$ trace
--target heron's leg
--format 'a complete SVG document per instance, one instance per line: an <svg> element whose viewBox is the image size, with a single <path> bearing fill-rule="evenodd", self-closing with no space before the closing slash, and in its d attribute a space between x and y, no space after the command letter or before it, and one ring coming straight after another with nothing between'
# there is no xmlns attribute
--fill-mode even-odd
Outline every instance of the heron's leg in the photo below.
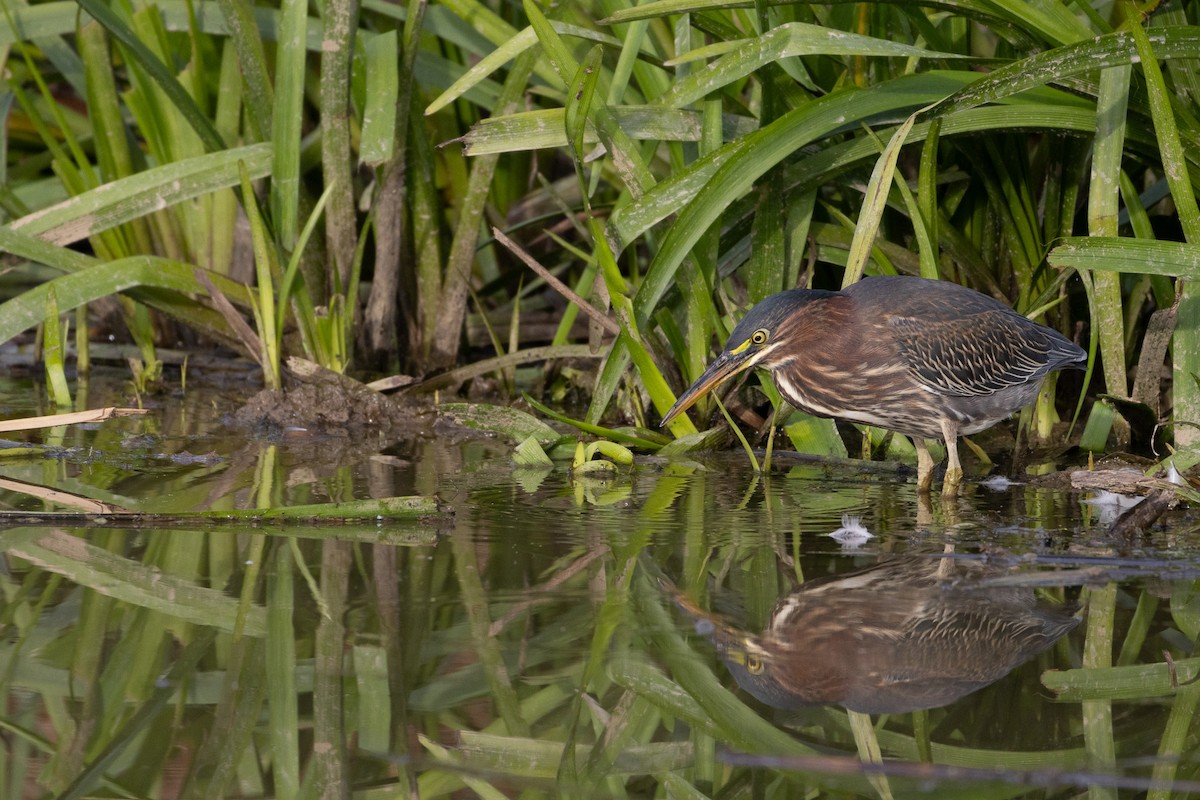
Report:
<svg viewBox="0 0 1200 800"><path fill-rule="evenodd" d="M948 456L947 468L943 484L943 495L948 496L956 495L963 476L963 471L959 460L957 448L957 424L951 420L943 419L941 425Z"/></svg>
<svg viewBox="0 0 1200 800"><path fill-rule="evenodd" d="M919 493L928 493L932 486L934 462L925 442L921 437L913 437L912 441L917 451L917 487Z"/></svg>
<svg viewBox="0 0 1200 800"><path fill-rule="evenodd" d="M954 559L947 557L940 559L936 575L938 580L945 581L952 579L953 575ZM955 553L955 544L944 544L944 554L948 556Z"/></svg>

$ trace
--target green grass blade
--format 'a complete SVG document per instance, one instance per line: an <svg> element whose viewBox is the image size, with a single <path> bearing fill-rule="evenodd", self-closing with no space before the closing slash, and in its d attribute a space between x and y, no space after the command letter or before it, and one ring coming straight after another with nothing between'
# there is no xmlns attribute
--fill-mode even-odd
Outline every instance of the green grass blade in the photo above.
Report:
<svg viewBox="0 0 1200 800"><path fill-rule="evenodd" d="M271 174L271 154L269 144L251 145L154 167L114 181L12 222L6 227L58 244L69 244L146 216L166 206L172 206L239 183L238 162L244 162L252 180Z"/></svg>
<svg viewBox="0 0 1200 800"><path fill-rule="evenodd" d="M476 124L461 138L466 156L476 156L507 152L566 147L571 143L566 133L564 109L539 109L511 114L496 114ZM620 106L608 109L615 121L631 139L659 141L701 141L702 117L698 112L679 109L666 109L650 106ZM756 127L754 121L746 117L724 115L722 133L728 139L751 133ZM589 122L584 129L584 144L591 146L601 141L595 126Z"/></svg>
<svg viewBox="0 0 1200 800"><path fill-rule="evenodd" d="M1182 277L1192 281L1200 279L1200 246L1190 243L1111 237L1070 237L1062 240L1048 255L1048 261L1053 267L1106 272L1125 272Z"/></svg>
<svg viewBox="0 0 1200 800"><path fill-rule="evenodd" d="M795 22L781 25L760 36L745 40L736 48L701 70L696 70L681 80L676 81L668 92L655 102L665 106L680 107L688 105L771 64L789 58L815 55L834 56L960 59L963 55L930 51L904 44L804 23ZM690 58L686 55L675 59L674 64Z"/></svg>
<svg viewBox="0 0 1200 800"><path fill-rule="evenodd" d="M451 536L451 543L454 556L454 569L475 652L483 665L486 678L497 713L504 724L506 732L511 736L524 737L529 735L529 723L523 714L517 691L504 660L500 639L488 632L491 624L488 597L482 580L480 566L473 544L465 536Z"/></svg>
<svg viewBox="0 0 1200 800"><path fill-rule="evenodd" d="M1168 800L1179 795L1169 789L1185 759L1185 754L1194 741L1197 718L1197 709L1200 705L1200 681L1193 680L1191 684L1179 688L1174 698L1159 746L1151 778L1158 786L1147 793L1147 800Z"/></svg>
<svg viewBox="0 0 1200 800"><path fill-rule="evenodd" d="M274 107L273 90L270 80L263 39L266 34L256 17L253 4L247 0L219 0L222 22L230 36L237 54L237 59L246 97L246 107L254 111L247 115L247 124L259 141L271 141L273 137L272 111Z"/></svg>
<svg viewBox="0 0 1200 800"><path fill-rule="evenodd" d="M654 185L655 179L634 143L621 129L605 106L598 104L591 116L603 142L611 157L611 162L625 185L630 191L640 195ZM546 18L533 0L524 0L525 11L543 49L563 84L569 85L579 69L579 65L550 21Z"/></svg>
<svg viewBox="0 0 1200 800"><path fill-rule="evenodd" d="M119 292L127 292L152 304L159 300L170 302L163 296L132 291L153 288L170 290L180 293L204 294L204 289L194 276L195 267L168 260L144 256L136 256L102 264L65 275L27 291L0 306L0 343L38 324L44 317L46 294L51 286L55 288L61 310L70 310L82 304ZM221 276L210 275L215 284L232 299L241 304L248 305L249 299L245 287ZM192 319L203 323L206 331L229 336L228 328L217 314L196 314ZM0 229L0 249L14 251L7 243L21 241ZM41 261L52 264L61 263L55 253L54 260ZM61 249L50 245L44 245L54 251ZM70 256L62 260L70 264Z"/></svg>
<svg viewBox="0 0 1200 800"><path fill-rule="evenodd" d="M258 203L245 165L239 162L244 208L249 221L254 253L254 263L257 282L254 307L257 321L260 326L259 336L264 352L259 356L268 388L279 389L281 385L281 368L279 347L280 333L276 328L276 303L274 277L276 270L276 255L273 242L270 238L258 207Z"/></svg>
<svg viewBox="0 0 1200 800"><path fill-rule="evenodd" d="M487 6L478 0L445 0L443 5L460 19L468 23L475 32L497 47L519 35L520 31ZM546 60L540 58L534 69L540 83L554 85L557 81L556 69Z"/></svg>
<svg viewBox="0 0 1200 800"><path fill-rule="evenodd" d="M278 287L277 306L275 324L276 346L281 353L283 344L282 338L285 327L285 319L295 280L299 272L301 258L321 216L333 187L327 187L313 208L300 234Z"/></svg>
<svg viewBox="0 0 1200 800"><path fill-rule="evenodd" d="M459 223L456 227L447 258L445 276L437 297L438 309L432 324L427 321L434 333L425 344L435 356L449 363L456 357L458 336L466 310L466 301L479 241L479 233L499 159L494 155L479 159L472 163L465 194L458 209ZM506 111L516 106L532 73L535 59L531 53L520 57L506 80L501 98L501 110Z"/></svg>
<svg viewBox="0 0 1200 800"><path fill-rule="evenodd" d="M1093 236L1116 237L1118 230L1121 164L1124 148L1127 110L1132 66L1125 65L1106 69L1101 74L1099 95L1097 101L1097 130L1094 144L1088 202L1089 233ZM1107 391L1124 397L1128 392L1120 279L1119 272L1103 271L1093 276L1093 290L1090 295L1093 325L1097 328Z"/></svg>
<svg viewBox="0 0 1200 800"><path fill-rule="evenodd" d="M555 411L526 394L524 398L536 411L552 419L572 426L584 432L603 437L613 442L618 442L650 450L655 450L668 443L669 439L660 435L656 436L651 432L641 431L637 436L626 432L581 421Z"/></svg>
<svg viewBox="0 0 1200 800"><path fill-rule="evenodd" d="M276 79L272 120L272 178L270 188L270 205L277 238L284 250L290 252L294 247L299 225L301 135L304 118L304 92L306 51L307 3L303 0L285 0L281 3L275 70Z"/></svg>
<svg viewBox="0 0 1200 800"><path fill-rule="evenodd" d="M762 175L809 142L846 124L886 110L912 112L943 96L948 85L928 76L914 76L883 84L868 90L845 90L812 102L785 115L770 125L727 146L713 155L707 167L719 165L704 182L704 192L696 187L691 200L680 212L658 250L634 299L635 317L639 325L645 324L673 280L678 266L702 235L737 197L742 194ZM665 192L664 201L647 216L668 215L681 196Z"/></svg>
<svg viewBox="0 0 1200 800"><path fill-rule="evenodd" d="M396 107L400 93L399 80L399 66L395 54L399 46L397 33L393 30L372 38L365 45L364 57L366 76L366 100L363 112L362 132L359 148L359 158L368 166L378 166L393 159L395 143Z"/></svg>
<svg viewBox="0 0 1200 800"><path fill-rule="evenodd" d="M1088 597L1087 632L1083 655L1083 668L1105 668L1111 666L1113 649L1114 619L1117 591L1117 585L1111 583L1104 587L1090 590ZM1093 769L1099 768L1110 769L1115 767L1116 757L1111 700L1083 700L1082 717L1085 745ZM1109 787L1094 785L1088 790L1091 800L1115 800L1117 794Z"/></svg>
<svg viewBox="0 0 1200 800"><path fill-rule="evenodd" d="M47 386L50 397L60 409L69 407L73 404L65 372L65 360L64 333L61 326L58 304L55 292L52 287L46 294L45 319L43 326L43 356L47 380Z"/></svg>
<svg viewBox="0 0 1200 800"><path fill-rule="evenodd" d="M466 95L470 90L497 72L507 63L539 42L533 27L527 27L503 39L496 48L470 67L464 74L425 108L425 115L431 115ZM551 27L560 35L593 41L615 48L621 47L622 43L614 37L586 28L557 21L550 21Z"/></svg>
<svg viewBox="0 0 1200 800"><path fill-rule="evenodd" d="M141 67L147 71L192 127L210 152L225 150L226 144L211 122L184 87L123 20L101 0L78 0L79 5L102 25L134 55Z"/></svg>
<svg viewBox="0 0 1200 800"><path fill-rule="evenodd" d="M1052 83L1095 70L1130 64L1136 51L1132 34L1128 31L1101 36L1027 57L997 68L968 87L944 100L933 112L939 114L996 101L1032 88ZM1149 38L1159 58L1195 59L1200 56L1200 28L1182 27L1156 30Z"/></svg>
<svg viewBox="0 0 1200 800"><path fill-rule="evenodd" d="M320 64L321 164L325 190L331 194L325 213L326 265L330 287L336 282L343 287L348 284L356 247L357 224L352 173L354 166L351 139L350 85L354 37L358 13L355 0L327 0L324 5L324 26L322 53ZM403 57L410 69L415 41L409 41L407 28L411 23L420 26L420 14L407 18ZM408 102L408 93L402 93L399 102L398 126L404 126ZM324 297L328 291L326 286L310 286L309 291L316 297Z"/></svg>
<svg viewBox="0 0 1200 800"><path fill-rule="evenodd" d="M901 78L863 90L845 89L790 112L766 128L750 133L695 161L684 170L661 182L644 195L614 212L607 227L607 236L615 253L620 253L635 239L655 224L684 209L688 201L710 203L720 201L722 208L737 197L736 190L752 182L788 155L846 125L856 125L865 120L884 114L908 114L956 91L977 77L972 74L939 73ZM759 167L747 151L761 152L768 162ZM713 183L717 171L723 171L721 183ZM733 160L750 162L749 167L742 163L728 167ZM876 147L870 155L879 154ZM701 191L711 185L712 191Z"/></svg>
<svg viewBox="0 0 1200 800"><path fill-rule="evenodd" d="M584 151L584 137L585 125L591 111L600 74L602 51L599 45L595 45L589 50L572 79L569 87L567 103L564 109L564 123L569 143L576 162L576 167L582 181L583 159L586 155Z"/></svg>
<svg viewBox="0 0 1200 800"><path fill-rule="evenodd" d="M847 267L843 279L843 286L847 286L859 279L874 246L899 156L899 151L917 118L914 112L895 132L876 164L870 177L850 248Z"/></svg>
<svg viewBox="0 0 1200 800"><path fill-rule="evenodd" d="M128 746L143 735L154 718L161 712L176 693L179 685L191 679L201 659L208 654L215 637L215 630L207 629L195 637L183 650L176 661L164 675L160 685L156 687L152 696L139 706L134 714L124 723L105 748L93 758L86 768L65 791L58 795L58 800L77 800L87 795Z"/></svg>
<svg viewBox="0 0 1200 800"><path fill-rule="evenodd" d="M267 645L266 666L270 679L267 692L270 725L272 776L277 795L284 797L298 797L300 782L300 760L298 736L298 709L295 679L296 657L293 619L294 609L293 548L283 541L276 544L273 568L268 577Z"/></svg>
<svg viewBox="0 0 1200 800"><path fill-rule="evenodd" d="M1162 165L1186 240L1191 245L1200 245L1200 211L1194 194L1193 181L1184 148L1182 135L1186 133L1190 144L1200 131L1189 129L1181 130L1157 59L1165 56L1166 46L1158 44L1157 37L1148 35L1139 25L1134 24L1131 31L1144 77ZM1200 373L1200 292L1192 281L1184 284L1173 342L1174 400L1173 414L1177 420L1192 420L1200 418L1200 389L1192 376ZM1176 446L1185 447L1200 441L1200 431L1188 424L1175 427Z"/></svg>
<svg viewBox="0 0 1200 800"><path fill-rule="evenodd" d="M171 617L231 632L235 630L239 603L220 590L204 587L164 572L156 566L125 558L62 531L35 532L31 535L23 528L9 530L3 545L8 554L26 559L44 569L59 574L80 585L89 587L100 593L140 607L159 611ZM255 637L266 636L266 610L257 606L250 609L246 619L245 634Z"/></svg>

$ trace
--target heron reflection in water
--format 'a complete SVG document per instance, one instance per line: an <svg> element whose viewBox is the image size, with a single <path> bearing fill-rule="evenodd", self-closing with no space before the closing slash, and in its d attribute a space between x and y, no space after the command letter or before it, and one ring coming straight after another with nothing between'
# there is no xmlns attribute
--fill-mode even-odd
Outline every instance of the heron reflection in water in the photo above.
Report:
<svg viewBox="0 0 1200 800"><path fill-rule="evenodd" d="M1004 574L999 568L955 558L897 557L858 571L810 581L779 601L764 632L754 635L737 629L721 617L705 612L675 592L677 603L694 618L696 630L710 639L739 686L762 702L784 710L830 703L863 713L898 713L943 706L996 681L1055 642L1079 623L1072 607L1040 601L1030 587L973 587L982 578Z"/></svg>

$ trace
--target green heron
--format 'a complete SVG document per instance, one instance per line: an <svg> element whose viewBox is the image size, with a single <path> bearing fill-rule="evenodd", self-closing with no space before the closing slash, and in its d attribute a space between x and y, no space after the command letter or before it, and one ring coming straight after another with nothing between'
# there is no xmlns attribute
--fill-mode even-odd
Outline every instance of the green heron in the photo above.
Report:
<svg viewBox="0 0 1200 800"><path fill-rule="evenodd" d="M830 703L864 713L898 713L946 705L995 681L1050 646L1079 623L1072 606L1039 602L1032 587L980 587L979 581L1005 573L998 568L959 558L908 557L893 558L865 569L808 582L779 600L766 630L757 635L738 630L721 617L703 611L670 588L678 605L693 618L696 631L709 638L739 687L771 707L790 709Z"/></svg>
<svg viewBox="0 0 1200 800"><path fill-rule="evenodd" d="M924 439L943 439L949 454L943 493L954 494L963 475L957 452L957 436L984 430L1033 402L1046 375L1062 368L1082 368L1087 353L1058 332L1032 321L990 297L953 283L912 277L870 276L840 291L793 289L768 297L753 307L735 328L724 349L665 415L663 426L682 413L721 380L758 365L770 371L781 395L789 404L812 415L839 418L880 427L911 437L918 453L918 489L926 493L932 485L934 463Z"/></svg>

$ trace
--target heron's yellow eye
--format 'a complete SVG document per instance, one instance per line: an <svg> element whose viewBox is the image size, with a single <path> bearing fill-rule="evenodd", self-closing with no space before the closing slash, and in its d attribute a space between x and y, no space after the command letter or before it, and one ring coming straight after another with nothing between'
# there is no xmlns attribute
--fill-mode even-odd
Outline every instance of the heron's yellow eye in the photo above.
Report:
<svg viewBox="0 0 1200 800"><path fill-rule="evenodd" d="M745 666L748 672L754 675L761 673L763 669L763 663L758 656L747 654L745 661Z"/></svg>
<svg viewBox="0 0 1200 800"><path fill-rule="evenodd" d="M768 329L757 329L752 335L751 340L754 345L761 345L766 343L770 335Z"/></svg>

